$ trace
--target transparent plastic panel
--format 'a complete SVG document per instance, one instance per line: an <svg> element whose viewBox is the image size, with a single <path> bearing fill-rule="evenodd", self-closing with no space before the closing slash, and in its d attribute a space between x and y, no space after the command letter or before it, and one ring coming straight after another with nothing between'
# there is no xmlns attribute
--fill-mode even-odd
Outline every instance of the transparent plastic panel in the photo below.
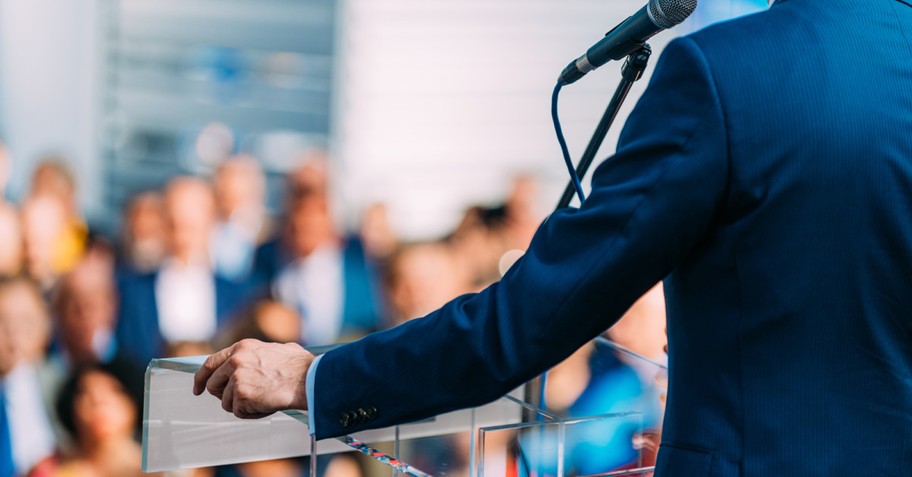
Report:
<svg viewBox="0 0 912 477"><path fill-rule="evenodd" d="M218 400L209 394L198 396L192 394L193 374L207 357L197 357L153 360L146 370L143 424L143 470L147 472L171 470L306 455L311 451L306 414L298 411L289 411L258 420L242 420L223 410Z"/></svg>
<svg viewBox="0 0 912 477"><path fill-rule="evenodd" d="M443 475L468 477L474 474L476 454L475 449L479 428L487 426L514 425L520 423L525 415L536 419L551 418L521 400L522 387L498 400L477 408L445 414L429 419L386 429L366 431L337 439L328 439L314 443L313 453L324 454L328 446L343 440L358 452L368 474L375 476L381 475L422 477Z"/></svg>
<svg viewBox="0 0 912 477"><path fill-rule="evenodd" d="M476 476L481 477L502 477L523 476L534 477L651 475L653 468L645 464L641 444L643 415L631 412L581 418L554 420L484 428L479 430L477 453Z"/></svg>
<svg viewBox="0 0 912 477"><path fill-rule="evenodd" d="M293 410L277 413L264 419L242 420L223 410L218 400L207 393L197 397L192 394L193 376L206 357L191 357L152 360L146 372L143 429L143 470L147 472L172 470L312 455L351 452L360 446L355 443L400 443L415 439L462 434L470 435L481 426L503 425L521 422L523 404L516 396L522 396L521 388L490 404L473 409L452 412L405 425L368 431L337 439L325 439L312 447L306 412ZM421 451L419 447L406 447L410 457ZM470 448L465 447L461 454L471 456Z"/></svg>
<svg viewBox="0 0 912 477"><path fill-rule="evenodd" d="M153 472L313 455L326 456L310 460L311 475L323 475L335 459L328 454L346 454L338 460L357 461L370 476L552 476L651 475L661 434L661 417L665 386L665 363L648 359L602 338L596 340L597 351L616 361L609 368L591 360L591 380L573 405L565 409L543 409L522 400L523 387L485 406L436 416L422 421L315 442L310 437L306 412L290 410L259 420L240 420L222 409L218 400L210 395L192 396L193 375L206 356L153 360L146 373L143 433L143 470Z"/></svg>

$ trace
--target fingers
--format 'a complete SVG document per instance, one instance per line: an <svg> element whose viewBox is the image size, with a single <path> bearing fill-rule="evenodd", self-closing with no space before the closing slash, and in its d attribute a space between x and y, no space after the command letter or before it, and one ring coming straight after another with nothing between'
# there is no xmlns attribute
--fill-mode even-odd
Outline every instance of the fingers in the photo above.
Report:
<svg viewBox="0 0 912 477"><path fill-rule="evenodd" d="M225 386L221 396L221 405L224 410L230 413L233 413L236 407L235 398L236 400L235 386L236 388L236 381L231 378Z"/></svg>
<svg viewBox="0 0 912 477"><path fill-rule="evenodd" d="M218 398L222 399L230 381L234 379L234 374L237 370L238 360L237 356L233 356L228 359L217 369L211 375L205 384L205 388L209 393Z"/></svg>
<svg viewBox="0 0 912 477"><path fill-rule="evenodd" d="M232 376L224 388L221 398L221 404L223 409L241 419L256 419L268 416L273 412L262 412L257 409L255 400L238 391L238 383L236 376Z"/></svg>
<svg viewBox="0 0 912 477"><path fill-rule="evenodd" d="M193 391L194 395L200 395L206 388L206 384L210 377L233 353L236 345L233 345L209 356L195 374Z"/></svg>
<svg viewBox="0 0 912 477"><path fill-rule="evenodd" d="M253 340L245 340L209 356L194 376L193 393L199 395L206 391L219 399L223 409L241 418L258 418L268 416L280 409L307 407L306 404L297 404L306 400L303 381L313 357L298 345L267 344Z"/></svg>

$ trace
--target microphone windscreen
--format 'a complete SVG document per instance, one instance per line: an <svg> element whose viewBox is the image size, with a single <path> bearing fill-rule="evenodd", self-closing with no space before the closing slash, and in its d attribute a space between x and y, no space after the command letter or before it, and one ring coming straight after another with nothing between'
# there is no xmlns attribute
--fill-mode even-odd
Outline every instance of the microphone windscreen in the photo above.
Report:
<svg viewBox="0 0 912 477"><path fill-rule="evenodd" d="M693 13L697 5L697 0L650 0L648 5L649 15L656 25L664 29L668 29L674 27L682 22Z"/></svg>

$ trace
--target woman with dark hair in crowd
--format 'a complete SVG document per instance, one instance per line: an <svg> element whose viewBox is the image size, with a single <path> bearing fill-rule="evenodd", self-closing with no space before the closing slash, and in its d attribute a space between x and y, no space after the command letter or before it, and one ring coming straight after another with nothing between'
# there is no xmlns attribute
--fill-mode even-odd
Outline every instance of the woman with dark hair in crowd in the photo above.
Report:
<svg viewBox="0 0 912 477"><path fill-rule="evenodd" d="M63 385L56 403L56 409L61 423L71 434L75 443L73 455L57 457L40 464L29 476L36 477L125 477L141 475L141 448L135 438L140 418L140 398L142 394L142 373L126 362L116 361L91 365L75 370Z"/></svg>

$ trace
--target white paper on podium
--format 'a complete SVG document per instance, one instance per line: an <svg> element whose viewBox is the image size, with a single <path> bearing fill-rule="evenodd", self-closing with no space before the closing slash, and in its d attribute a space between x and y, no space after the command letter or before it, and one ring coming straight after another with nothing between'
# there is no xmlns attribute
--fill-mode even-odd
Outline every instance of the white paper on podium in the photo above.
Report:
<svg viewBox="0 0 912 477"><path fill-rule="evenodd" d="M307 412L294 410L284 411L262 419L242 420L223 410L218 399L206 393L200 396L192 395L193 375L207 356L151 360L146 372L143 425L143 472L153 472L311 455L311 444ZM456 411L419 422L398 426L399 440L469 431L474 428L512 424L521 422L521 408L514 400L502 399L473 410ZM396 427L359 432L356 437L363 442L391 442L396 436ZM338 440L321 440L316 448L318 454L345 452L353 450ZM521 387L509 394L514 397L521 397Z"/></svg>

